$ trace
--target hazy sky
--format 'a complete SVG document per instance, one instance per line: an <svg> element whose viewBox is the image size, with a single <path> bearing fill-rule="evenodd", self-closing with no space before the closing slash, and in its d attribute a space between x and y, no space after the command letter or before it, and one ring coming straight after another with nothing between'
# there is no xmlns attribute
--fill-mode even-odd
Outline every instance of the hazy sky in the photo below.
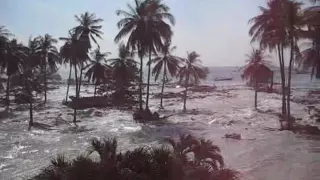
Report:
<svg viewBox="0 0 320 180"><path fill-rule="evenodd" d="M259 12L257 6L265 4L266 0L164 0L171 8L171 13L176 17L176 24L173 29L174 31L173 44L178 47L175 55L185 56L187 51L196 51L200 54L204 64L208 66L238 66L243 65L245 57L244 55L251 50L250 39L248 35L248 20ZM68 36L68 30L77 25L74 16L75 14L79 15L87 11L95 13L97 17L104 19L103 26L103 40L98 41L103 51L113 52L111 56L117 55L117 46L113 40L118 31L116 24L120 18L114 13L118 9L125 9L128 2L132 3L134 0L1 0L0 9L0 25L4 25L22 41L25 43L30 35L34 36L43 35L47 32L56 38Z"/></svg>

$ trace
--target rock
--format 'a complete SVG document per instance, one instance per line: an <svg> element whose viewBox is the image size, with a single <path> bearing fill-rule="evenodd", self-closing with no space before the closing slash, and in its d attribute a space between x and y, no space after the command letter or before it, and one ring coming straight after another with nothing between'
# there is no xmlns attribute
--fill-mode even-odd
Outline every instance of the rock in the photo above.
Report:
<svg viewBox="0 0 320 180"><path fill-rule="evenodd" d="M317 118L315 121L315 122L320 123L320 118Z"/></svg>
<svg viewBox="0 0 320 180"><path fill-rule="evenodd" d="M241 140L241 134L231 133L233 134L225 134L224 138L229 138L239 140Z"/></svg>

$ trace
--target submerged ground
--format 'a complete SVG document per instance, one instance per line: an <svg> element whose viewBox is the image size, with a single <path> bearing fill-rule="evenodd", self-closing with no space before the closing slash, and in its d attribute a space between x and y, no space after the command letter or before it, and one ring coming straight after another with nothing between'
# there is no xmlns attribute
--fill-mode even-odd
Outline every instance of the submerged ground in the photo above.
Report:
<svg viewBox="0 0 320 180"><path fill-rule="evenodd" d="M140 124L132 121L132 112L113 109L90 109L78 112L80 121L78 129L71 125L56 125L56 118L61 112L62 118L70 122L72 121L72 110L60 104L65 96L66 86L61 87L48 93L49 101L45 109L37 110L34 115L35 121L51 125L53 130L33 129L27 132L28 111L14 111L14 117L0 120L0 179L24 179L31 176L48 164L50 159L59 153L63 153L70 157L86 152L89 145L88 142L93 138L118 137L121 151L141 145L149 146L156 144L166 136L176 136L183 133L191 133L211 140L217 145L221 147L227 166L240 171L245 179L267 180L271 179L282 180L313 180L320 179L320 138L296 134L286 131L276 131L279 126L277 118L274 112L279 112L281 104L280 96L275 94L258 93L259 113L253 109L253 98L254 92L243 86L223 86L218 89L229 89L228 93L217 92L211 93L191 93L191 97L197 97L187 101L188 114L181 113L182 99L164 99L165 111L159 111L161 115L173 115L165 122L153 124ZM310 119L305 106L292 103L292 114L296 117L301 118L301 122L317 124ZM238 133L242 134L242 140L227 139L221 138L227 133ZM158 110L159 99L151 98L151 110ZM82 94L91 95L90 87L84 87ZM304 91L294 91L296 96L302 96ZM183 89L168 89L165 91L180 91ZM157 88L153 88L153 92L158 92ZM206 96L201 98L197 95Z"/></svg>

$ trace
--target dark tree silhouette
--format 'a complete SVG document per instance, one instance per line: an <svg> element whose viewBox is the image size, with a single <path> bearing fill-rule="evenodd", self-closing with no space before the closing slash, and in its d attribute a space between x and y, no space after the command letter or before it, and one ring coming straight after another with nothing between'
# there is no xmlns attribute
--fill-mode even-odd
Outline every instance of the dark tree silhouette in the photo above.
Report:
<svg viewBox="0 0 320 180"><path fill-rule="evenodd" d="M109 52L101 53L99 48L94 51L91 54L93 60L90 60L88 65L85 68L84 66L84 70L86 70L85 77L89 78L88 79L88 81L92 81L94 84L94 96L96 96L97 85L98 85L104 81L107 77L109 70L110 72L110 68L106 63L106 57L110 54Z"/></svg>
<svg viewBox="0 0 320 180"><path fill-rule="evenodd" d="M166 144L159 148L152 148L140 147L130 151L118 153L118 143L116 139L109 139L101 141L97 140L92 140L89 155L93 152L97 152L100 158L98 161L93 161L89 156L81 155L72 160L67 160L63 155L58 155L57 158L51 160L51 164L30 180L52 180L56 179L77 180L82 180L92 179L96 180L109 179L117 179L121 180L126 179L149 180L149 179L170 180L204 180L208 179L221 180L234 180L238 179L238 174L236 171L224 168L224 163L223 158L220 153L220 149L209 141L202 139L197 139L190 135L187 136L181 136L180 141L176 141L172 139L168 140L171 144ZM180 159L182 155L185 159Z"/></svg>
<svg viewBox="0 0 320 180"><path fill-rule="evenodd" d="M201 56L194 51L190 53L187 53L187 58L183 60L184 65L180 68L177 76L179 77L180 81L180 83L184 81L185 90L184 91L184 102L183 111L186 111L186 105L188 86L189 88L190 84L195 84L199 83L201 79L205 79L206 78L208 73L209 73L208 69L202 66L201 64L201 60L198 58Z"/></svg>
<svg viewBox="0 0 320 180"><path fill-rule="evenodd" d="M268 59L267 61L268 56L264 55L264 51L260 49L253 49L251 53L247 55L246 66L244 66L243 74L242 77L246 79L249 79L254 81L255 92L254 105L255 109L257 109L257 101L258 83L268 79L272 76L272 72L267 66L268 63L269 65Z"/></svg>
<svg viewBox="0 0 320 180"><path fill-rule="evenodd" d="M179 68L179 66L181 62L181 58L176 56L172 55L173 52L176 48L176 46L171 47L171 43L169 42L167 42L164 46L161 51L161 55L153 59L153 60L150 62L155 64L153 68L152 73L155 77L155 81L157 81L159 76L161 72L163 72L162 77L161 99L160 102L160 108L163 108L163 95L165 83L166 82L168 78L168 74L172 77L176 76L176 74Z"/></svg>
<svg viewBox="0 0 320 180"><path fill-rule="evenodd" d="M115 42L118 42L125 37L128 36L127 46L134 50L138 49L138 54L140 58L140 94L139 98L140 102L140 110L142 110L142 96L143 62L142 57L148 54L150 62L152 54L156 54L156 51L161 49L163 46L163 39L167 41L171 40L172 33L171 28L169 24L167 24L165 20L169 20L172 25L175 21L173 16L169 12L169 7L162 3L161 0L149 0L141 1L135 0L135 7L128 5L129 11L118 10L117 14L125 17L119 21L117 25L120 30L115 38ZM150 64L149 63L148 70L146 106L146 109L148 109L149 94L149 90L151 70Z"/></svg>
<svg viewBox="0 0 320 180"><path fill-rule="evenodd" d="M38 40L36 41L39 41L38 45L38 52L41 56L40 64L41 68L41 72L44 78L44 85L45 89L44 92L45 100L45 104L47 101L47 70L48 66L52 71L55 71L57 68L57 64L61 64L61 63L58 51L55 45L57 44L57 40L52 37L51 35L47 34L46 34L42 37L43 36L38 37Z"/></svg>

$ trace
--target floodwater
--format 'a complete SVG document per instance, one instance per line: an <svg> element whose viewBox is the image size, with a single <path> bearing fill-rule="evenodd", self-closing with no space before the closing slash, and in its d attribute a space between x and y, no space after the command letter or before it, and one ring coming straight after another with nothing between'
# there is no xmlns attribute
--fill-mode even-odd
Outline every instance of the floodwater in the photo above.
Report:
<svg viewBox="0 0 320 180"><path fill-rule="evenodd" d="M315 180L320 179L320 138L311 136L294 134L287 131L276 131L279 126L276 116L267 111L280 111L280 96L274 94L258 93L260 114L253 109L253 100L254 92L242 86L235 86L226 94L216 92L207 94L206 98L195 98L187 101L187 106L189 113L183 114L181 111L183 103L181 99L164 99L165 111L159 111L161 115L174 114L166 122L159 124L140 124L132 121L132 112L113 109L92 109L80 111L78 117L81 121L78 128L67 124L56 125L56 117L61 113L64 120L72 122L72 110L60 104L65 97L66 86L61 87L48 93L49 100L45 109L36 110L34 114L34 121L50 125L52 130L34 129L27 131L28 121L28 110L14 111L14 117L0 120L0 179L4 180L11 179L25 179L35 174L42 168L48 164L50 159L61 152L71 158L81 153L85 153L89 146L88 142L93 138L99 138L118 137L120 151L143 145L150 146L155 145L165 137L188 133L211 140L217 145L221 147L227 166L240 171L243 179L256 180ZM304 106L292 103L292 112L295 117L301 118L300 121L315 124L309 117ZM221 138L227 133L241 133L242 140L227 139ZM158 110L159 99L151 98L151 110ZM82 95L92 95L88 88L84 86ZM183 89L166 89L166 91L177 91ZM197 93L191 93L192 97L197 96ZM73 86L70 92L74 92ZM153 92L158 90L153 88Z"/></svg>

